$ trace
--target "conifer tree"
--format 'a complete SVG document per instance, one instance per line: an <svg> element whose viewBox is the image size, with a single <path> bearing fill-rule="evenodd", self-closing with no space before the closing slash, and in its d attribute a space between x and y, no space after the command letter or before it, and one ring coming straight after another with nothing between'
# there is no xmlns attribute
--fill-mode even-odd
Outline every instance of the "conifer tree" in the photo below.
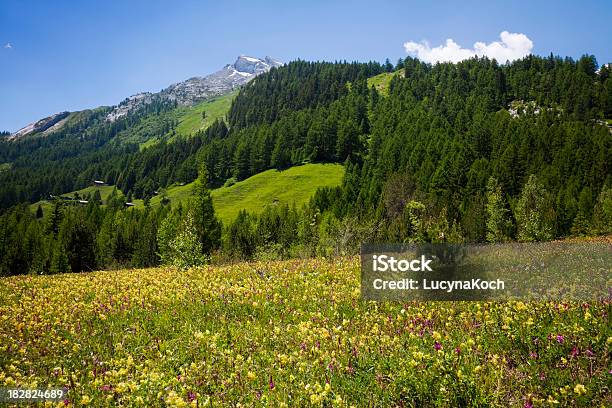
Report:
<svg viewBox="0 0 612 408"><path fill-rule="evenodd" d="M147 216L142 217L142 221L140 224L138 237L134 247L134 251L132 259L132 263L136 266L143 267L148 267L156 265L158 261L157 251L158 251L156 235L157 231L157 222L154 214L151 213Z"/></svg>
<svg viewBox="0 0 612 408"><path fill-rule="evenodd" d="M54 235L57 235L59 231L59 228L63 218L61 202L55 198L54 203L53 211L49 220L48 227L48 231Z"/></svg>
<svg viewBox="0 0 612 408"><path fill-rule="evenodd" d="M584 187L580 193L578 201L578 213L574 219L571 231L573 235L583 235L588 233L591 229L592 210L593 208L592 198L592 194L590 188Z"/></svg>
<svg viewBox="0 0 612 408"><path fill-rule="evenodd" d="M612 188L608 187L604 187L598 196L593 213L592 232L596 234L608 234L612 233Z"/></svg>
<svg viewBox="0 0 612 408"><path fill-rule="evenodd" d="M168 265L172 264L174 258L173 249L171 245L173 239L176 236L180 221L180 215L176 210L167 214L160 224L157 233L157 240L158 254L162 263Z"/></svg>
<svg viewBox="0 0 612 408"><path fill-rule="evenodd" d="M96 250L95 235L88 221L83 218L81 214L71 215L64 219L60 228L59 240L64 246L66 250L72 272L91 271L95 270L97 266L96 257Z"/></svg>
<svg viewBox="0 0 612 408"><path fill-rule="evenodd" d="M93 195L92 201L97 205L101 205L102 203L101 195L99 190L97 189L96 189Z"/></svg>
<svg viewBox="0 0 612 408"><path fill-rule="evenodd" d="M359 137L358 130L354 123L350 121L342 122L338 129L338 134L336 146L336 156L339 161L344 161L350 158L351 155L359 149Z"/></svg>
<svg viewBox="0 0 612 408"><path fill-rule="evenodd" d="M53 246L51 262L50 263L50 273L53 274L70 272L71 271L67 253L64 247L61 242L56 242L54 246Z"/></svg>
<svg viewBox="0 0 612 408"><path fill-rule="evenodd" d="M234 254L243 259L248 259L252 257L256 247L256 235L252 218L245 210L241 210L233 223L231 223L228 229L228 242L226 248L227 251Z"/></svg>
<svg viewBox="0 0 612 408"><path fill-rule="evenodd" d="M191 204L193 211L193 220L201 246L202 254L208 255L220 246L222 225L215 215L212 198L208 186L208 173L205 166L201 166L198 177L194 184L192 199Z"/></svg>
<svg viewBox="0 0 612 408"><path fill-rule="evenodd" d="M113 262L113 256L115 252L117 226L115 220L115 213L113 210L107 209L104 218L96 236L96 253L98 264L103 267L109 267Z"/></svg>
<svg viewBox="0 0 612 408"><path fill-rule="evenodd" d="M406 205L403 212L403 218L408 230L408 242L423 242L426 240L425 225L424 226L425 205L420 202L411 199Z"/></svg>

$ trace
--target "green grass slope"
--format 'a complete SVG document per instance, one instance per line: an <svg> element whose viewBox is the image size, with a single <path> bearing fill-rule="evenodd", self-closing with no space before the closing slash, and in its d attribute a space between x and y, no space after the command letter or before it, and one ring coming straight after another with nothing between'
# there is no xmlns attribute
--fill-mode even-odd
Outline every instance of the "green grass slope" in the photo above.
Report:
<svg viewBox="0 0 612 408"><path fill-rule="evenodd" d="M216 212L224 222L233 221L241 209L254 213L259 213L268 205L286 204L300 206L308 201L319 187L340 185L344 172L343 166L338 164L308 164L306 165L293 167L283 171L271 170L260 173L229 187L224 187L214 190L212 194Z"/></svg>
<svg viewBox="0 0 612 408"><path fill-rule="evenodd" d="M253 176L228 187L223 187L212 190L213 201L217 215L225 224L234 220L240 210L244 209L252 213L260 213L266 206L286 204L300 206L307 202L319 187L336 186L341 183L344 173L344 167L339 164L308 164L300 166L292 167L283 171L269 170ZM192 193L193 182L182 186L173 186L165 190L165 194L170 200L170 205L175 206L181 203L186 204ZM84 197L89 193L93 194L98 189L104 203L113 190L114 186L91 186L77 191L80 197ZM52 209L51 201L42 200L29 206L34 213L40 203L43 209L44 216L48 215ZM161 205L162 195L151 197L150 206L155 207ZM137 208L144 208L143 200L133 200ZM74 192L68 192L61 196L74 197Z"/></svg>
<svg viewBox="0 0 612 408"><path fill-rule="evenodd" d="M216 213L224 223L228 223L235 219L240 210L244 209L252 213L259 213L268 205L286 204L300 206L308 201L319 187L340 185L344 172L343 166L338 164L305 164L307 165L292 167L283 171L269 170L258 174L228 187L222 187L212 191L212 195ZM179 203L186 203L191 194L193 182L182 186L176 186L166 189L166 195L173 206ZM161 196L154 196L150 203L152 207L160 206ZM136 200L137 207L143 207L143 200Z"/></svg>
<svg viewBox="0 0 612 408"><path fill-rule="evenodd" d="M374 86L381 95L386 96L388 95L389 87L391 80L394 76L399 75L403 76L404 74L403 70L399 70L391 73L386 72L372 77L368 78L367 83L369 88Z"/></svg>
<svg viewBox="0 0 612 408"><path fill-rule="evenodd" d="M171 111L163 113L159 115L151 115L143 120L142 122L129 131L125 131L126 135L121 135L122 141L128 141L139 143L141 150L155 144L161 140L171 140L177 137L188 137L193 135L198 131L208 128L215 120L223 118L229 110L233 99L237 94L237 90L233 92L206 100L190 107L179 107ZM174 130L174 133L170 132L160 136L160 130L165 124L166 120L175 120L179 123ZM205 118L201 115L205 112Z"/></svg>
<svg viewBox="0 0 612 408"><path fill-rule="evenodd" d="M93 197L94 191L99 190L102 201L105 202L112 192L115 187L111 185L112 186L91 186L75 191L67 193L61 194L61 196L68 197L74 197L75 193L78 193L81 198L84 198L87 194L91 194ZM43 210L44 217L52 210L52 202L45 200L40 201L30 205L30 210L34 212L36 211L39 204L40 204ZM118 195L123 193L118 189Z"/></svg>
<svg viewBox="0 0 612 408"><path fill-rule="evenodd" d="M200 130L208 128L216 119L223 118L229 110L232 101L238 92L233 90L233 92L202 102L189 108L183 108L183 110L179 115L179 123L176 129L177 135L188 136ZM205 119L202 116L202 112L206 113Z"/></svg>

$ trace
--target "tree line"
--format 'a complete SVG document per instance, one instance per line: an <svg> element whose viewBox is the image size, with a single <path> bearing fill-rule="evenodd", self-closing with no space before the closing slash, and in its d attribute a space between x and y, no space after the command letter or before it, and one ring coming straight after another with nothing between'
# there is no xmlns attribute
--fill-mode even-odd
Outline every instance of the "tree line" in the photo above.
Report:
<svg viewBox="0 0 612 408"><path fill-rule="evenodd" d="M341 187L320 189L305 208L271 206L259 214L242 213L228 225L210 224L205 228L199 211L190 210L194 205L138 210L110 204L79 208L59 206L63 223L50 230L23 206L3 212L2 251L15 243L15 260L31 252L32 242L47 242L47 261L10 261L3 273L29 272L32 265L48 265L44 271L51 271L55 242L61 242L73 271L120 265L147 266L162 262L183 265L206 262L210 256L230 259L275 256L280 257L352 252L360 241L419 241L490 242L547 240L570 235L605 234L612 232L612 180L611 175L612 135L606 121L612 118L612 81L608 65L599 67L594 57L586 55L577 61L567 58L530 56L505 66L481 57L454 64L427 64L409 57L395 65L294 62L260 76L240 90L226 118L189 138L159 143L142 151L133 145L108 142L118 134L125 135L145 118L165 112L165 107L113 125L85 126L85 147L100 142L101 148L82 147L94 163L76 167L60 146L63 138L27 141L1 150L2 161L11 162L19 171L1 173L4 198L27 174L42 187L46 181L71 177L102 178L117 184L128 196L148 198L156 189L177 181L189 182L199 177L199 186L218 187L271 168L281 169L308 162L344 162L346 173ZM368 78L383 72L394 73L384 96L368 84ZM75 261L75 242L88 242L95 255ZM35 156L49 167L30 168L24 163ZM189 247L196 258L180 260L176 257ZM203 232L212 230L215 244L206 243ZM38 231L47 238L24 240ZM41 169L58 169L59 174L36 172ZM110 246L100 246L107 236L113 236ZM48 159L42 147L47 147L56 161ZM64 176L58 167L67 162ZM81 229L88 224L89 238ZM40 146L30 151L25 145Z"/></svg>

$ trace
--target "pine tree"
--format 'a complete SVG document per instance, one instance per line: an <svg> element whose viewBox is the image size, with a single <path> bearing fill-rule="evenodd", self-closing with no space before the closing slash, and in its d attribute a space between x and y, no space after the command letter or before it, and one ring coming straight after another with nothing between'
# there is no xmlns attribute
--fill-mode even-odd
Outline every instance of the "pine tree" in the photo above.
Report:
<svg viewBox="0 0 612 408"><path fill-rule="evenodd" d="M404 68L404 60L401 58L399 58L396 64L395 69L396 71L400 70Z"/></svg>
<svg viewBox="0 0 612 408"><path fill-rule="evenodd" d="M71 270L68 258L67 253L64 247L60 242L56 242L53 248L52 252L52 256L50 266L50 273L53 274L70 272Z"/></svg>
<svg viewBox="0 0 612 408"><path fill-rule="evenodd" d="M408 231L408 242L424 242L426 239L425 227L424 223L425 209L426 209L425 205L420 202L411 199L406 205L403 212L403 219Z"/></svg>
<svg viewBox="0 0 612 408"><path fill-rule="evenodd" d="M388 71L388 73L393 71L393 66L388 58L385 61L384 68L387 73Z"/></svg>
<svg viewBox="0 0 612 408"><path fill-rule="evenodd" d="M56 236L59 232L59 228L63 218L62 205L60 201L57 198L54 202L54 206L53 211L51 215L47 229L49 233L51 233Z"/></svg>
<svg viewBox="0 0 612 408"><path fill-rule="evenodd" d="M194 184L191 202L195 227L201 244L202 254L208 255L220 246L222 226L220 221L216 217L210 192L208 188L208 173L205 166L201 166L198 177Z"/></svg>
<svg viewBox="0 0 612 408"><path fill-rule="evenodd" d="M608 187L604 187L598 196L593 212L592 232L596 234L608 234L612 233L612 188Z"/></svg>
<svg viewBox="0 0 612 408"><path fill-rule="evenodd" d="M29 221L25 232L23 252L28 264L28 273L41 274L44 272L45 252L45 240L42 234L40 223Z"/></svg>
<svg viewBox="0 0 612 408"><path fill-rule="evenodd" d="M158 255L160 258L162 263L167 265L172 264L174 257L173 250L171 243L176 236L180 221L180 214L176 211L172 211L162 220L157 231L157 239Z"/></svg>
<svg viewBox="0 0 612 408"><path fill-rule="evenodd" d="M146 217L142 217L142 221L139 227L139 231L138 238L135 244L132 261L135 266L142 267L148 267L156 265L158 261L157 251L158 251L156 235L157 231L157 223L154 214L150 214Z"/></svg>
<svg viewBox="0 0 612 408"><path fill-rule="evenodd" d="M237 181L243 180L249 176L249 172L250 164L249 160L250 150L248 146L245 142L241 142L238 146L234 155L233 175Z"/></svg>
<svg viewBox="0 0 612 408"><path fill-rule="evenodd" d="M99 190L97 189L96 189L93 196L92 201L97 205L101 205L102 203L101 195Z"/></svg>
<svg viewBox="0 0 612 408"><path fill-rule="evenodd" d="M285 138L279 137L276 142L275 146L271 154L271 166L279 170L283 170L291 165L291 160L288 147L286 144L288 143ZM310 158L312 160L316 160L316 157L318 150L317 148L312 148L314 152Z"/></svg>
<svg viewBox="0 0 612 408"><path fill-rule="evenodd" d="M115 252L117 226L115 220L115 212L107 209L104 218L96 236L96 255L98 264L102 267L109 268L113 262L113 256Z"/></svg>
<svg viewBox="0 0 612 408"><path fill-rule="evenodd" d="M342 162L348 159L352 154L358 150L359 146L359 138L358 129L352 121L346 121L339 126L336 147L336 159Z"/></svg>
<svg viewBox="0 0 612 408"><path fill-rule="evenodd" d="M39 219L43 218L43 210L40 204L39 204L36 211L36 218Z"/></svg>
<svg viewBox="0 0 612 408"><path fill-rule="evenodd" d="M577 235L585 235L591 230L592 208L593 210L592 195L590 188L584 187L580 193L578 201L578 212L576 216L573 221L573 224L571 230L572 234Z"/></svg>
<svg viewBox="0 0 612 408"><path fill-rule="evenodd" d="M95 235L88 221L83 218L80 214L71 219L64 219L60 228L59 241L63 243L67 253L72 272L91 271L95 270L97 266L96 257L96 248Z"/></svg>
<svg viewBox="0 0 612 408"><path fill-rule="evenodd" d="M233 223L231 223L228 229L228 242L226 248L229 252L234 254L242 259L248 259L252 257L256 247L256 237L254 225L252 217L244 210L241 210Z"/></svg>

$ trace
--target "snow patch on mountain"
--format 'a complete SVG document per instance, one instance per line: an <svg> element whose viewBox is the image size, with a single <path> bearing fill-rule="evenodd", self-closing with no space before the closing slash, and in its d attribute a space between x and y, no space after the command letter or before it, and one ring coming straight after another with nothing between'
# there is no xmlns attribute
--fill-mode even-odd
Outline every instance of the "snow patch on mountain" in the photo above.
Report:
<svg viewBox="0 0 612 408"><path fill-rule="evenodd" d="M202 77L193 77L181 82L171 85L157 94L145 93L138 94L128 98L116 107L107 115L106 119L112 122L123 117L149 103L155 98L159 98L175 102L179 105L189 106L210 98L225 94L245 84L257 76L268 71L272 68L282 66L281 62L269 57L262 59L242 55L233 63L212 74Z"/></svg>

